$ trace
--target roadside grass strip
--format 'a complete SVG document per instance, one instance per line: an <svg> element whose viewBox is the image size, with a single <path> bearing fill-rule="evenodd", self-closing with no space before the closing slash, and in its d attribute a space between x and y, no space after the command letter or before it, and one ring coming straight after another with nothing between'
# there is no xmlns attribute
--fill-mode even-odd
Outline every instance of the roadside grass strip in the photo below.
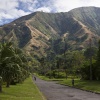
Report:
<svg viewBox="0 0 100 100"><path fill-rule="evenodd" d="M91 81L83 80L75 79L74 83L74 87L77 88L84 90L91 91L91 92L100 93L100 81ZM65 78L64 80L59 82L61 84L73 87L72 84L71 80L72 81L71 79L67 79L67 81Z"/></svg>
<svg viewBox="0 0 100 100"><path fill-rule="evenodd" d="M28 78L23 82L25 83L15 85L11 85L10 88L5 88L7 87L3 86L3 91L4 92L0 93L0 100L44 100L42 95L35 84L34 83L31 77L29 78Z"/></svg>

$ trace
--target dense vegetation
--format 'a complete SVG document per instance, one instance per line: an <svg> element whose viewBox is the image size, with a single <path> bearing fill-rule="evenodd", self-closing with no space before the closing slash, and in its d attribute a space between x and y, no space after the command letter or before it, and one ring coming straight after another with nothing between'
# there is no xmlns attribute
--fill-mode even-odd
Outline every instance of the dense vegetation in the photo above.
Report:
<svg viewBox="0 0 100 100"><path fill-rule="evenodd" d="M49 52L48 52L47 56L43 57L39 59L40 65L41 66L37 69L34 70L37 70L39 74L41 74L50 78L65 78L67 79L69 77L73 78L77 77L83 80L100 80L100 66L99 68L100 64L100 43L99 41L98 45L99 43L98 48L90 46L92 45L90 43L88 47L89 48L82 50L77 50L71 51L66 48L67 46L65 41L65 44L58 49L57 49L57 51L54 49L58 47L57 46L55 47L51 47L51 51ZM60 53L58 55L58 50L59 50ZM64 49L61 49L62 48Z"/></svg>

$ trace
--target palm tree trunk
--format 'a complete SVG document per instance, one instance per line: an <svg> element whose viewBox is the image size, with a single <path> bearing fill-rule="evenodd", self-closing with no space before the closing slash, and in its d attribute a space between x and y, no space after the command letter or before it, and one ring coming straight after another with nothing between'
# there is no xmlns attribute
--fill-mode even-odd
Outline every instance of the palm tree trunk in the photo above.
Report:
<svg viewBox="0 0 100 100"><path fill-rule="evenodd" d="M67 80L67 73L68 75L66 68L65 70L66 78Z"/></svg>
<svg viewBox="0 0 100 100"><path fill-rule="evenodd" d="M6 87L10 87L10 81L8 79L6 86Z"/></svg>
<svg viewBox="0 0 100 100"><path fill-rule="evenodd" d="M2 85L0 85L0 92L2 92Z"/></svg>
<svg viewBox="0 0 100 100"><path fill-rule="evenodd" d="M59 68L58 70L58 79L59 77Z"/></svg>

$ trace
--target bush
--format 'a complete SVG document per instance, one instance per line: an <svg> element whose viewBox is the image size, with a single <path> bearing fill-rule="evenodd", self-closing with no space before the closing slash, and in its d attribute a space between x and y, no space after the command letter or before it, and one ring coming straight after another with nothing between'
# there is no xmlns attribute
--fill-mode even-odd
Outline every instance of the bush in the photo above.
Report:
<svg viewBox="0 0 100 100"><path fill-rule="evenodd" d="M64 72L59 72L55 70L51 71L50 70L47 74L46 72L46 76L50 78L65 78L66 76Z"/></svg>

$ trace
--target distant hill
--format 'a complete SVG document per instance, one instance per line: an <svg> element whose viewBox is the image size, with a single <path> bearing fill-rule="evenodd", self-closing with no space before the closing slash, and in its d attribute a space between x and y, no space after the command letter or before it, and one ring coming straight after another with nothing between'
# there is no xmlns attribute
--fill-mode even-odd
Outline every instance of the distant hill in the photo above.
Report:
<svg viewBox="0 0 100 100"><path fill-rule="evenodd" d="M91 39L92 45L95 46L96 46L100 37L100 8L94 7L80 7L82 8L77 8L65 13L61 12L62 13L52 13L36 12L26 16L20 18L10 23L0 27L0 41L11 41L15 44L14 45L19 47L25 50L26 52L31 54L32 55L41 55L41 56L46 54L47 50L51 50L49 49L53 46L55 48L55 52L59 53L60 51L57 49L63 49L64 47L64 39L66 39L67 47L68 45L67 49L74 50L80 50L85 48L90 45L89 44L90 39Z"/></svg>

